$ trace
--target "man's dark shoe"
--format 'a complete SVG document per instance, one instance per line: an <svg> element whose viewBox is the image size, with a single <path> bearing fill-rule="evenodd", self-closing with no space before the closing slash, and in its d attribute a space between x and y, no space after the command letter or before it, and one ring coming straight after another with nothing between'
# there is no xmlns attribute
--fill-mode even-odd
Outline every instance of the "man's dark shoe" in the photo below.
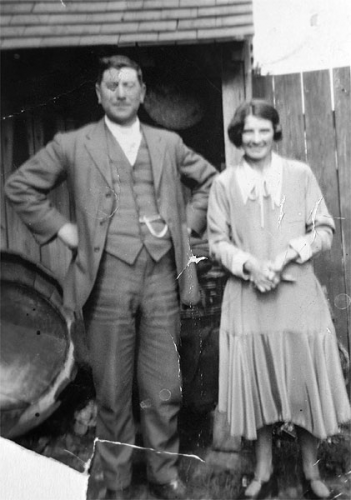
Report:
<svg viewBox="0 0 351 500"><path fill-rule="evenodd" d="M150 491L156 498L164 500L185 500L187 497L187 492L186 487L182 481L178 478L168 483L164 484L150 483L149 486Z"/></svg>
<svg viewBox="0 0 351 500"><path fill-rule="evenodd" d="M129 487L128 487L124 489L114 490L108 488L105 493L104 500L132 500L131 497L131 491Z"/></svg>

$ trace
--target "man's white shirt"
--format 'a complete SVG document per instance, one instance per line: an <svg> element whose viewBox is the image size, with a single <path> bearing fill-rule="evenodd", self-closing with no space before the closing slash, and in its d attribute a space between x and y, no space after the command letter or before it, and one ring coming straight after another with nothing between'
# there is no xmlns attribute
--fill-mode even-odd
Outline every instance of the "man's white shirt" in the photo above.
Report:
<svg viewBox="0 0 351 500"><path fill-rule="evenodd" d="M119 144L127 158L132 167L135 163L140 145L141 144L142 136L139 119L137 117L135 122L131 125L126 126L122 126L113 122L105 115L105 121L106 125Z"/></svg>

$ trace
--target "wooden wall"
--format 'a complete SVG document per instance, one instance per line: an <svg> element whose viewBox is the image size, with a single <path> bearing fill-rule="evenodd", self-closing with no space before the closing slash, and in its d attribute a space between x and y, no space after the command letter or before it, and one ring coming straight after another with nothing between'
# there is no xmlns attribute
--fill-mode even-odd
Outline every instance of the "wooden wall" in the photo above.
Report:
<svg viewBox="0 0 351 500"><path fill-rule="evenodd" d="M253 96L267 99L274 104L280 114L283 132L283 139L276 147L280 154L307 162L311 167L319 182L327 204L336 224L336 232L331 251L315 259L315 268L321 282L325 286L332 311L338 336L350 352L351 304L351 260L350 256L351 238L351 102L350 89L350 67L335 69L331 72L327 70L276 76L253 76Z"/></svg>

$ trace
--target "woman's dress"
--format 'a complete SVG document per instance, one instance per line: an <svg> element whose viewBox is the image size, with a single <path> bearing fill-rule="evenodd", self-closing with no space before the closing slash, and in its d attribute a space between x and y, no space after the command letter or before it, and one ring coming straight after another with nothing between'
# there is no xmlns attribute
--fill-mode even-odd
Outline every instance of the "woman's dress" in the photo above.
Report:
<svg viewBox="0 0 351 500"><path fill-rule="evenodd" d="M243 436L249 440L257 438L256 429L277 422L290 422L306 429L319 438L323 439L338 432L340 424L350 420L351 414L340 362L335 332L325 295L314 273L311 257L321 251L330 249L334 227L333 218L328 212L316 180L310 168L302 163L281 158L274 154L271 167L260 177L243 161L236 167L229 167L215 179L210 196L208 215L210 254L231 272L223 296L220 337L219 411L225 413L233 436ZM298 251L298 261L288 265L283 274L286 278L271 292L261 293L254 287L242 269L250 254L262 260L272 260L290 245Z"/></svg>

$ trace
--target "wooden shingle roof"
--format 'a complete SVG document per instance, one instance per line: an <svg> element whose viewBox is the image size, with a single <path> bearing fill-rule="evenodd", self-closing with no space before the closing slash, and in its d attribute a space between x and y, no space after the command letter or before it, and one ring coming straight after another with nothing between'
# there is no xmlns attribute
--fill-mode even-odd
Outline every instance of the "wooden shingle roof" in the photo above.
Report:
<svg viewBox="0 0 351 500"><path fill-rule="evenodd" d="M252 0L67 0L0 0L1 14L1 49L45 47L103 45L112 45L125 46L139 44L149 45L153 44L210 42L215 41L241 40L245 37L253 34Z"/></svg>

